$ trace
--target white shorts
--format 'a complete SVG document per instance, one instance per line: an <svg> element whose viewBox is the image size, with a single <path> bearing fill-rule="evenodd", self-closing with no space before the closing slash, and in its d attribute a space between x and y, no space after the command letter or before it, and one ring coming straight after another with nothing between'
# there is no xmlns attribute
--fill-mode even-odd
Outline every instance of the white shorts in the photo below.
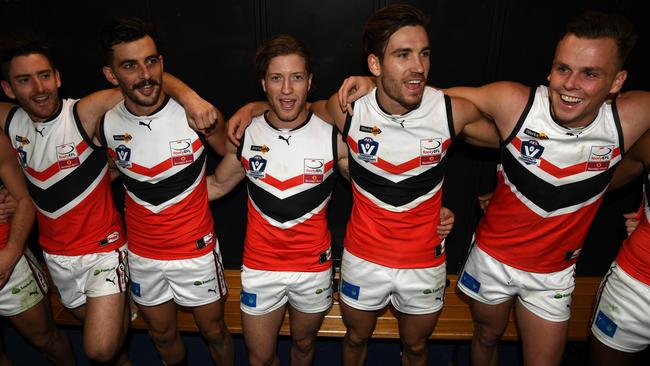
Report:
<svg viewBox="0 0 650 366"><path fill-rule="evenodd" d="M47 281L42 270L30 251L26 250L15 266L8 281L0 291L0 316L7 317L17 315L31 308L40 302L44 298L48 291Z"/></svg>
<svg viewBox="0 0 650 366"><path fill-rule="evenodd" d="M648 311L650 307L650 287L632 277L624 271L614 262L601 284L600 293L591 329L594 336L602 343L614 349L624 352L633 353L641 351L647 347L650 342L650 315Z"/></svg>
<svg viewBox="0 0 650 366"><path fill-rule="evenodd" d="M222 262L217 244L214 250L200 257L180 260L159 260L142 257L133 253L129 254L129 262L132 298L136 303L146 306L156 306L173 299L179 306L196 307L217 301L226 295L227 291Z"/></svg>
<svg viewBox="0 0 650 366"><path fill-rule="evenodd" d="M332 303L332 272L331 268L321 272L297 272L256 270L242 266L241 282L242 288L240 295L240 309L244 312L251 315L265 315L279 308L288 302L295 309L304 313L318 313L328 310Z"/></svg>
<svg viewBox="0 0 650 366"><path fill-rule="evenodd" d="M57 289L62 304L67 308L73 309L85 304L87 297L93 298L110 295L126 291L128 278L127 244L113 251L74 256L56 255L44 253L44 257L54 284Z"/></svg>
<svg viewBox="0 0 650 366"><path fill-rule="evenodd" d="M468 296L484 304L495 305L505 302L517 296L521 304L534 314L548 321L559 322L567 321L570 317L571 296L575 287L574 273L575 264L558 272L546 273L533 273L517 269L502 263L481 250L477 245L473 245L458 282L458 288Z"/></svg>
<svg viewBox="0 0 650 366"><path fill-rule="evenodd" d="M442 308L444 301L444 293L446 285L446 267L444 263L436 267L407 269L390 268L364 260L344 250L342 258L340 294L341 301L354 308L367 311L372 311L384 308L390 300L396 310L406 314L418 315L435 313Z"/></svg>

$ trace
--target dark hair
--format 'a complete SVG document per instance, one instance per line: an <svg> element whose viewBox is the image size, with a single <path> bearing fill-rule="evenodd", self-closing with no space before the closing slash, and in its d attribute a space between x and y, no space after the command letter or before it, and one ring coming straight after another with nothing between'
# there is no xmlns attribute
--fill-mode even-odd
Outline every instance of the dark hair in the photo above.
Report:
<svg viewBox="0 0 650 366"><path fill-rule="evenodd" d="M311 75L311 62L309 53L303 43L294 37L289 35L283 34L284 35L279 35L267 41L261 46L258 49L255 56L255 64L256 76L258 80L265 77L269 64L274 57L295 54L301 56L304 60L307 73Z"/></svg>
<svg viewBox="0 0 650 366"><path fill-rule="evenodd" d="M427 29L429 24L429 18L420 10L412 6L404 4L393 4L385 7L376 12L365 24L363 35L363 46L364 58L371 54L376 55L379 59L383 59L384 54L389 38L397 31L405 26L421 26Z"/></svg>
<svg viewBox="0 0 650 366"><path fill-rule="evenodd" d="M631 22L623 16L619 14L611 14L595 11L587 11L579 15L566 25L560 39L564 38L568 35L572 34L580 38L594 39L603 38L613 38L617 44L619 67L622 67L626 59L636 42L637 38L637 33L635 28Z"/></svg>
<svg viewBox="0 0 650 366"><path fill-rule="evenodd" d="M104 62L106 66L110 66L113 59L113 46L121 43L125 43L135 41L147 36L151 37L157 46L157 39L154 26L137 17L118 17L113 19L106 25L102 28L100 37Z"/></svg>
<svg viewBox="0 0 650 366"><path fill-rule="evenodd" d="M20 36L8 39L3 39L0 43L0 76L2 80L9 81L9 64L15 57L22 56L26 56L32 54L39 54L45 57L53 70L56 68L49 46L42 40L37 38L33 38L29 36Z"/></svg>

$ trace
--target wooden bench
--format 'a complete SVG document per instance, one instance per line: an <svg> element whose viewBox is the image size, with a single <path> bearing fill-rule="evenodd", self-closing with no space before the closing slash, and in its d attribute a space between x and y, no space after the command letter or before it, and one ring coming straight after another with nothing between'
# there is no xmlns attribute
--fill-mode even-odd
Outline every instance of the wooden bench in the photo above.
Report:
<svg viewBox="0 0 650 366"><path fill-rule="evenodd" d="M450 340L470 340L473 332L473 325L467 296L461 293L456 287L457 275L448 275L450 283L446 290L445 297L445 304L431 339ZM572 315L569 324L568 341L582 341L587 339L590 331L590 320L595 302L595 297L601 278L593 277L577 277L572 302ZM229 291L225 308L225 319L231 333L242 333L239 305L239 294L241 287L239 270L225 270ZM319 331L319 336L328 337L342 337L345 333L345 327L342 321L338 298L336 293L334 303L330 311L326 316ZM397 322L390 307L379 316L373 338L399 338ZM50 295L55 321L61 325L79 325L78 321L61 305L55 291L51 291ZM179 308L178 315L179 331L198 332L191 313L185 309ZM509 324L503 337L504 340L514 340L518 338L516 327L516 321L511 313ZM289 335L289 316L287 312L279 334ZM138 317L131 325L136 329L147 329L146 325L142 318Z"/></svg>

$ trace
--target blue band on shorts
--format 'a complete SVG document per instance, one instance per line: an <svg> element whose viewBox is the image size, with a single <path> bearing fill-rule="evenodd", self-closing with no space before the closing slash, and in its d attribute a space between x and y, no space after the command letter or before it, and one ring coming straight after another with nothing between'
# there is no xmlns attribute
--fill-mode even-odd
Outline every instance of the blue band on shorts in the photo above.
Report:
<svg viewBox="0 0 650 366"><path fill-rule="evenodd" d="M479 282L473 277L468 273L464 271L461 278L461 283L467 288L472 291L476 293L478 293L481 285L481 283Z"/></svg>
<svg viewBox="0 0 650 366"><path fill-rule="evenodd" d="M344 280L342 280L341 288L341 292L348 297L353 299L355 300L359 300L360 290L360 286L357 286L349 283Z"/></svg>
<svg viewBox="0 0 650 366"><path fill-rule="evenodd" d="M257 306L256 302L257 298L257 294L251 293L249 293L243 290L241 290L240 295L240 302L244 305L249 307L253 307L253 308Z"/></svg>
<svg viewBox="0 0 650 366"><path fill-rule="evenodd" d="M599 309L597 316L595 324L604 334L610 337L613 337L617 329L617 324L613 321Z"/></svg>

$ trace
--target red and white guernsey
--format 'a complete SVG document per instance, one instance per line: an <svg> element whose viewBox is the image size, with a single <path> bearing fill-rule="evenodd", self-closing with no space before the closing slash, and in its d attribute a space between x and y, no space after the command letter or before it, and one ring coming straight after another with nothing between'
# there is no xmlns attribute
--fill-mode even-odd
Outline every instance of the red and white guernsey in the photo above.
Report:
<svg viewBox="0 0 650 366"><path fill-rule="evenodd" d="M636 279L650 286L650 189L650 166L647 166L644 178L644 203L641 207L640 223L635 230L623 244L617 256L616 261L624 271Z"/></svg>
<svg viewBox="0 0 650 366"><path fill-rule="evenodd" d="M217 241L213 231L213 219L208 205L205 172L206 151L197 133L189 127L183 107L168 97L158 110L147 116L137 116L131 113L122 102L106 113L101 128L102 139L116 163L126 190L125 218L129 237L129 250L142 257L160 260L173 260L195 258L210 252Z"/></svg>
<svg viewBox="0 0 650 366"><path fill-rule="evenodd" d="M250 268L262 270L311 272L325 270L331 267L330 234L327 224L326 211L334 186L336 176L334 166L336 159L336 129L315 116L311 114L305 122L295 129L279 130L273 127L264 116L257 116L246 130L243 141L238 150L238 156L246 171L248 192L248 218L243 260L244 265Z"/></svg>
<svg viewBox="0 0 650 366"><path fill-rule="evenodd" d="M559 271L575 263L586 235L616 166L620 162L623 138L615 102L603 105L594 121L582 130L572 131L555 122L551 117L548 93L546 86L532 89L527 105L511 135L504 141L502 149L502 161L499 170L497 187L491 200L485 217L481 221L477 230L476 241L479 247L493 257L506 264L525 271L540 273L547 273Z"/></svg>
<svg viewBox="0 0 650 366"><path fill-rule="evenodd" d="M349 148L349 164L353 193L353 205L344 243L346 250L359 257L378 264L395 268L422 268L440 265L445 261L444 244L436 233L441 205L442 186L447 160L447 150L455 135L453 125L450 99L440 91L426 87L421 103L417 108L402 115L391 115L382 110L377 101L376 89L354 103L354 116L345 121L344 138Z"/></svg>
<svg viewBox="0 0 650 366"><path fill-rule="evenodd" d="M107 161L104 149L95 145L85 132L76 110L76 100L63 99L59 110L52 118L44 122L33 122L24 110L16 108L10 112L5 127L6 133L10 138L26 177L30 194L37 208L37 214L40 243L44 251L50 254L72 256L111 251L123 245L126 241L119 214L115 208L112 197Z"/></svg>

